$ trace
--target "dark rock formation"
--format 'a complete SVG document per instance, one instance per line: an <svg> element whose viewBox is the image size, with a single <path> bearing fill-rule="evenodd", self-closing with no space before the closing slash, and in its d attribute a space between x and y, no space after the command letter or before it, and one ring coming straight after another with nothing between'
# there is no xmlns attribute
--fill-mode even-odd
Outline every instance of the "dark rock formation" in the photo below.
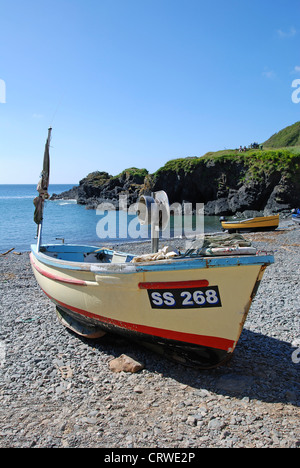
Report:
<svg viewBox="0 0 300 468"><path fill-rule="evenodd" d="M168 195L170 204L188 202L192 203L195 209L197 203L205 203L205 215L230 215L248 210L255 211L280 212L300 205L300 155L277 150L275 151L251 151L241 155L235 151L210 154L200 158L184 158L170 161L153 175L149 175L146 169L131 168L114 177L105 172L93 172L79 182L79 186L58 195L53 194L52 199L76 199L77 203L87 205L88 208L96 208L100 203L107 202L112 203L118 210L119 204L119 197L126 194L128 206L136 202L140 195L152 191L165 190Z"/></svg>
<svg viewBox="0 0 300 468"><path fill-rule="evenodd" d="M51 198L52 200L61 199L76 199L78 204L86 205L88 209L92 208L96 209L99 204L104 203L109 203L115 206L117 210L119 207L119 196L126 196L128 205L135 203L139 196L143 193L145 176L147 178L148 171L145 169L130 168L125 170L117 176L113 176L105 172L98 171L91 173L79 182L79 186L75 186L71 190L57 194L53 194Z"/></svg>
<svg viewBox="0 0 300 468"><path fill-rule="evenodd" d="M299 205L300 201L300 156L294 156L283 165L279 165L273 154L269 154L269 159L259 159L259 154L253 153L242 157L235 155L217 158L203 158L193 161L193 167L188 168L187 161L183 165L180 160L174 160L172 165L167 163L163 168L158 170L154 177L153 191L165 189L168 194L170 203L188 201L194 203L205 203L205 215L229 215L247 210L277 212L286 210ZM282 154L281 162L287 158L287 154Z"/></svg>

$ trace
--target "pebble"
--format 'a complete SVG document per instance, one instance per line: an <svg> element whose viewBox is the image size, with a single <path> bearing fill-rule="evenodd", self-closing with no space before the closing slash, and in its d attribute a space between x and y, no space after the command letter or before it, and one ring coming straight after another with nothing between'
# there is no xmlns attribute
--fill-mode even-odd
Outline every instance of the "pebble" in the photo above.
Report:
<svg viewBox="0 0 300 468"><path fill-rule="evenodd" d="M274 250L276 263L268 268L252 305L239 342L232 358L226 365L207 371L185 368L137 344L112 335L89 341L79 337L62 327L56 319L54 306L38 287L30 267L28 254L0 256L0 305L1 311L0 352L0 447L32 447L39 448L62 447L87 448L97 447L126 448L158 447L165 448L234 448L245 447L292 448L300 446L300 386L299 377L300 309L299 300L300 230L286 220L277 231L247 235L260 250ZM132 357L143 366L136 372L112 371L108 363L123 355ZM141 253L148 252L149 244L139 243L135 247ZM171 245L179 249L183 241L177 240ZM128 252L133 244L124 247Z"/></svg>

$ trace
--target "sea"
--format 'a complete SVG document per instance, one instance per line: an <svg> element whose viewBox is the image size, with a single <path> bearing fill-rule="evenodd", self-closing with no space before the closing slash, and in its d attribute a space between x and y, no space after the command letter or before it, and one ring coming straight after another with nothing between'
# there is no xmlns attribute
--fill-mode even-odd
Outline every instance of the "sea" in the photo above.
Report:
<svg viewBox="0 0 300 468"><path fill-rule="evenodd" d="M42 243L49 244L60 243L93 245L101 247L106 244L143 241L150 239L150 229L140 224L136 214L130 214L126 211L118 211L112 210L108 211L88 209L83 205L78 205L75 200L47 200L45 204L42 231ZM33 220L34 210L33 200L38 194L35 184L18 185L0 184L0 254L12 248L20 252L30 251L30 245L36 243L37 227ZM205 232L216 232L220 231L219 217L205 216L203 225ZM50 196L54 193L58 194L68 190L74 186L69 184L50 184L49 189ZM198 229L197 222L192 221L189 234L193 234ZM174 232L171 228L169 237L182 235L182 230Z"/></svg>

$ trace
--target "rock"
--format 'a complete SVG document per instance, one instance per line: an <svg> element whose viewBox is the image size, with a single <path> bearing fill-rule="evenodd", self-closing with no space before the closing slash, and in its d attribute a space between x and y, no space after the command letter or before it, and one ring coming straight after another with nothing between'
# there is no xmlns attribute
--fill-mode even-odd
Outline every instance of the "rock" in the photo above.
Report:
<svg viewBox="0 0 300 468"><path fill-rule="evenodd" d="M118 176L113 176L105 172L96 171L89 174L79 182L79 186L75 186L68 191L52 195L50 200L69 199L75 199L79 205L86 205L88 209L96 209L100 203L104 209L105 204L110 209L122 209L122 202L118 201L120 196L126 197L126 204L129 206L136 202L140 194L147 189L145 183L145 179L148 173L146 169L131 168L123 170Z"/></svg>
<svg viewBox="0 0 300 468"><path fill-rule="evenodd" d="M225 427L225 423L221 420L214 418L210 420L208 424L208 429L212 430L216 430L219 431Z"/></svg>
<svg viewBox="0 0 300 468"><path fill-rule="evenodd" d="M197 419L193 416L188 416L187 420L187 424L192 426L196 426L197 424Z"/></svg>
<svg viewBox="0 0 300 468"><path fill-rule="evenodd" d="M143 393L143 389L142 387L137 385L138 386L135 386L133 390L135 393L139 393L139 394Z"/></svg>
<svg viewBox="0 0 300 468"><path fill-rule="evenodd" d="M126 372L135 373L143 369L144 367L143 363L137 361L128 355L123 354L120 356L110 361L109 364L110 369L114 372L122 372L122 371Z"/></svg>

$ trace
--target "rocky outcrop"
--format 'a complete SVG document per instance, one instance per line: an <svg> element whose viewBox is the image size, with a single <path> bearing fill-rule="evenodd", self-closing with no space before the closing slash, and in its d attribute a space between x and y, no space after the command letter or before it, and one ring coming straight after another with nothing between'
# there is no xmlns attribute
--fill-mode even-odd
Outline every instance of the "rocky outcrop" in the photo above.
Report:
<svg viewBox="0 0 300 468"><path fill-rule="evenodd" d="M155 174L153 187L154 191L163 189L167 191L170 203L188 201L194 203L205 203L205 215L229 215L248 210L255 211L280 212L300 204L300 156L292 158L290 163L283 170L270 158L267 163L255 158L254 153L252 161L250 155L246 157L218 158L201 158L189 168L187 164L183 165L179 163L163 167Z"/></svg>
<svg viewBox="0 0 300 468"><path fill-rule="evenodd" d="M252 211L279 212L300 206L300 156L289 152L276 150L277 151L253 151L241 154L235 151L229 152L213 153L200 158L185 158L169 161L155 173L149 176L147 169L131 168L114 177L105 172L93 172L79 182L79 186L58 195L53 194L52 199L71 198L76 199L78 204L83 204L90 208L96 208L100 203L107 202L112 203L118 209L120 195L126 195L128 205L135 203L141 194L153 191L163 190L167 192L171 204L175 202L183 203L188 202L192 203L195 209L197 203L205 203L205 215L231 215L239 212Z"/></svg>
<svg viewBox="0 0 300 468"><path fill-rule="evenodd" d="M114 205L118 210L119 206L119 196L126 196L128 205L133 204L143 192L145 179L148 173L146 169L129 168L123 171L117 176L113 176L105 172L98 171L91 173L79 182L79 186L75 186L71 190L57 194L53 194L51 198L52 200L63 199L75 199L78 204L86 205L87 208L94 209L101 203L109 203Z"/></svg>

